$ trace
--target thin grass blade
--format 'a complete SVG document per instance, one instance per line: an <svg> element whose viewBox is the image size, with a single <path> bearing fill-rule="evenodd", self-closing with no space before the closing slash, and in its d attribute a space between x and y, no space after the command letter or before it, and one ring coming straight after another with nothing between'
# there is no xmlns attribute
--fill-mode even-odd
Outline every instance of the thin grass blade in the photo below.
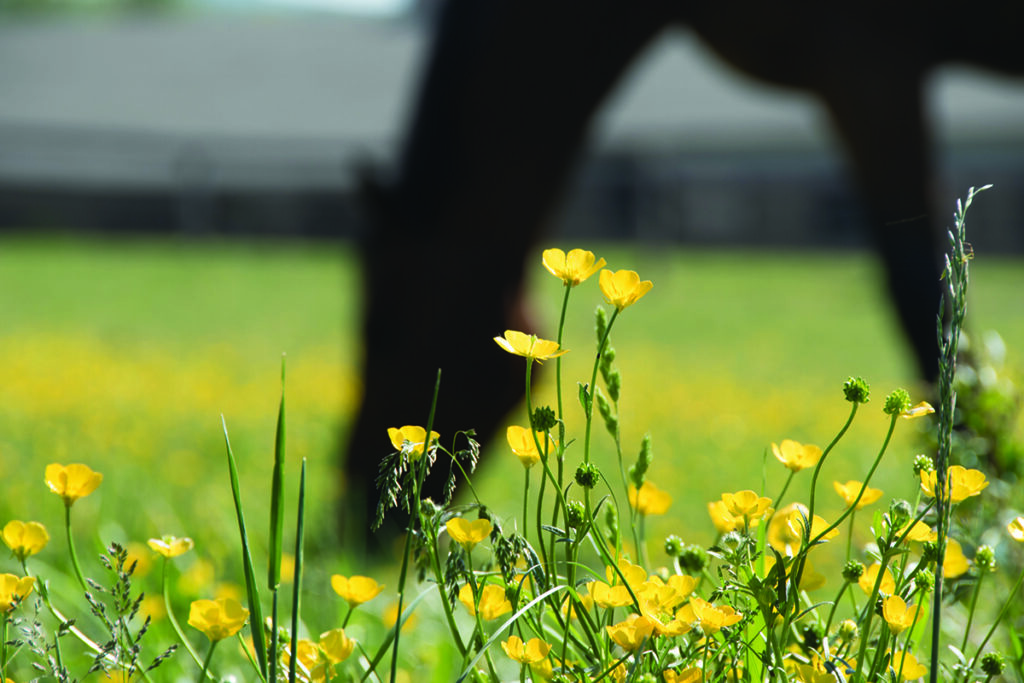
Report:
<svg viewBox="0 0 1024 683"><path fill-rule="evenodd" d="M258 591L240 496L240 489L235 458L231 447L225 419L222 414L222 419L234 505L238 522L242 549L242 556L248 603L250 612L250 623L253 639L253 643L260 669L260 673L265 679L267 675L267 657L266 646L263 634L263 620Z"/></svg>

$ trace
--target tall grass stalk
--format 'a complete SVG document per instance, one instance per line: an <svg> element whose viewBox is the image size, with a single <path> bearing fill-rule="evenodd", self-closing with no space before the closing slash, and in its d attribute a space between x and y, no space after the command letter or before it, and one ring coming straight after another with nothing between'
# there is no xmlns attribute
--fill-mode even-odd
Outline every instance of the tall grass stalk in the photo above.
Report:
<svg viewBox="0 0 1024 683"><path fill-rule="evenodd" d="M938 682L942 602L943 571L951 510L948 487L948 470L950 465L956 396L954 385L960 338L966 312L969 277L969 260L974 255L966 241L966 214L976 195L992 186L987 185L978 189L970 188L965 202L958 200L953 229L948 232L949 252L945 257L943 279L945 286L937 319L937 340L939 348L939 417L935 496L938 521L938 552L932 612L930 667L930 682ZM949 316L948 333L944 327L947 311Z"/></svg>

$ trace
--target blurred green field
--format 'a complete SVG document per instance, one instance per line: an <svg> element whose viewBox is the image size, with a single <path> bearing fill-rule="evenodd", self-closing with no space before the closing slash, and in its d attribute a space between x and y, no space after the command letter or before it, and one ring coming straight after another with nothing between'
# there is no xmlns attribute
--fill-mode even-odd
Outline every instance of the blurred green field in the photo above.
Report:
<svg viewBox="0 0 1024 683"><path fill-rule="evenodd" d="M289 482L293 490L300 456L309 458L308 581L359 570L362 562L337 546L333 509L339 484L337 453L360 394L357 325L360 296L357 254L348 245L294 242L223 242L6 236L0 239L0 521L37 519L50 528L55 562L62 534L62 504L46 491L42 473L48 462L85 462L106 476L99 491L74 509L76 529L95 529L93 545L78 546L85 558L111 540L140 542L161 534L190 535L216 581L237 581L238 552L220 421L223 413L242 472L243 498L258 554L266 539L266 509L282 351L288 356ZM644 433L652 434L655 458L650 477L675 498L671 511L649 525L652 553L667 532L701 544L714 539L705 504L725 491L752 488L776 495L786 472L774 459L762 466L769 444L789 438L825 446L849 413L840 388L850 374L867 378L874 393L824 471L824 514L840 509L830 480L860 477L876 452L888 423L880 406L886 393L901 385L923 399L870 253L719 251L570 244L592 249L614 268L632 268L656 285L649 295L621 315L611 336L624 377L621 411L624 450L631 463ZM997 329L1007 343L1011 367L1024 363L1023 269L1021 262L979 254L973 263L969 330ZM575 382L589 377L594 346L593 310L602 301L595 278L573 291L565 338L566 418L570 435L582 436L582 412L575 400ZM508 518L519 512L518 490L507 479L522 480L520 465L501 443L485 454L477 488L483 500ZM914 422L902 422L877 479L888 496L910 496L916 486L910 469L916 446ZM537 334L554 337L561 284L542 269L538 252L532 291L546 325ZM598 426L597 461L614 482L618 479L610 441ZM807 473L794 484L788 499L806 498ZM537 400L554 404L551 370ZM14 560L3 559L0 571L14 571ZM388 451L387 435L381 434L381 455ZM294 490L285 504L294 511Z"/></svg>

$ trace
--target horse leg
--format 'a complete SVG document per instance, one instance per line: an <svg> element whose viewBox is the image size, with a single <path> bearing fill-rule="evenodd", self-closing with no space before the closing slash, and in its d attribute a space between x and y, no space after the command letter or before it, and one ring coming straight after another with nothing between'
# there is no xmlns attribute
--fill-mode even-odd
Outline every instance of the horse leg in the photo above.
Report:
<svg viewBox="0 0 1024 683"><path fill-rule="evenodd" d="M524 362L501 351L491 339L508 328L532 332L523 299L524 261L533 249L584 138L590 116L632 58L663 24L663 2L653 0L630 7L608 0L545 2L538 0L451 0L445 8L396 179L381 189L375 221L364 246L365 306L364 397L348 444L344 491L343 528L366 527L378 500L373 485L380 457L389 451L386 427L425 423L437 371L443 371L435 429L447 445L458 429L474 428L480 441L489 440L524 393ZM429 479L424 494L439 499L448 466L439 462L442 476Z"/></svg>
<svg viewBox="0 0 1024 683"><path fill-rule="evenodd" d="M902 73L898 64L882 73L860 73L836 81L837 86L824 93L824 99L852 160L856 178L864 194L872 233L886 271L887 283L904 331L910 343L921 376L932 383L938 375L936 321L941 295L942 248L932 209L933 175L929 133L923 110L921 74L912 68Z"/></svg>

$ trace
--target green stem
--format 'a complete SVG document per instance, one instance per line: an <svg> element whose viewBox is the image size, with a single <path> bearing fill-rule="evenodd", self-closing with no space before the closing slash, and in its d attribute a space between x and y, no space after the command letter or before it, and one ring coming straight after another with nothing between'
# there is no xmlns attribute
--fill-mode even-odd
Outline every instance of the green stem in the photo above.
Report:
<svg viewBox="0 0 1024 683"><path fill-rule="evenodd" d="M202 665L202 669L198 681L201 683L206 679L214 651L219 641L211 641L210 648Z"/></svg>
<svg viewBox="0 0 1024 683"><path fill-rule="evenodd" d="M422 511L420 503L420 498L423 482L426 475L431 434L435 416L441 378L441 372L439 368L437 375L426 428L426 442L421 456L417 464L418 468L412 500L414 509L410 511L410 526L415 528L410 529L406 536L399 578L397 614L394 635L391 663L390 679L391 683L396 683L398 670L397 663L401 633L401 619L412 541L412 533L417 525L423 529Z"/></svg>
<svg viewBox="0 0 1024 683"><path fill-rule="evenodd" d="M69 551L70 556L75 575L83 591L88 592L88 587L84 578L77 555L72 534L70 518L71 512L71 505L65 504L65 527Z"/></svg>
<svg viewBox="0 0 1024 683"><path fill-rule="evenodd" d="M585 430L584 451L583 458L585 463L590 463L590 443L591 441L593 408L596 400L596 381L597 375L604 349L607 343L611 330L618 315L620 309L616 308L609 320L603 336L599 343L592 371L592 375L588 387L589 397L587 403Z"/></svg>
<svg viewBox="0 0 1024 683"><path fill-rule="evenodd" d="M197 665L201 667L202 663L199 656L185 635L173 612L167 585L167 569L170 562L170 558L164 557L163 562L161 581L161 589L166 613L173 630L189 654Z"/></svg>
<svg viewBox="0 0 1024 683"><path fill-rule="evenodd" d="M979 646L975 654L971 659L967 667L967 672L972 669L990 639L1006 614L1010 606L1013 602L1014 597L1024 581L1024 571L1022 571L1004 603L999 613Z"/></svg>
<svg viewBox="0 0 1024 683"><path fill-rule="evenodd" d="M7 665L8 618L5 613L2 617L2 633L0 633L2 640L0 640L0 683L6 683L6 677L5 672Z"/></svg>
<svg viewBox="0 0 1024 683"><path fill-rule="evenodd" d="M961 654L965 651L971 629L982 582L984 575L984 570L979 570L978 579L975 584L971 599L967 623L964 632L960 648ZM937 567L938 571L942 569Z"/></svg>

